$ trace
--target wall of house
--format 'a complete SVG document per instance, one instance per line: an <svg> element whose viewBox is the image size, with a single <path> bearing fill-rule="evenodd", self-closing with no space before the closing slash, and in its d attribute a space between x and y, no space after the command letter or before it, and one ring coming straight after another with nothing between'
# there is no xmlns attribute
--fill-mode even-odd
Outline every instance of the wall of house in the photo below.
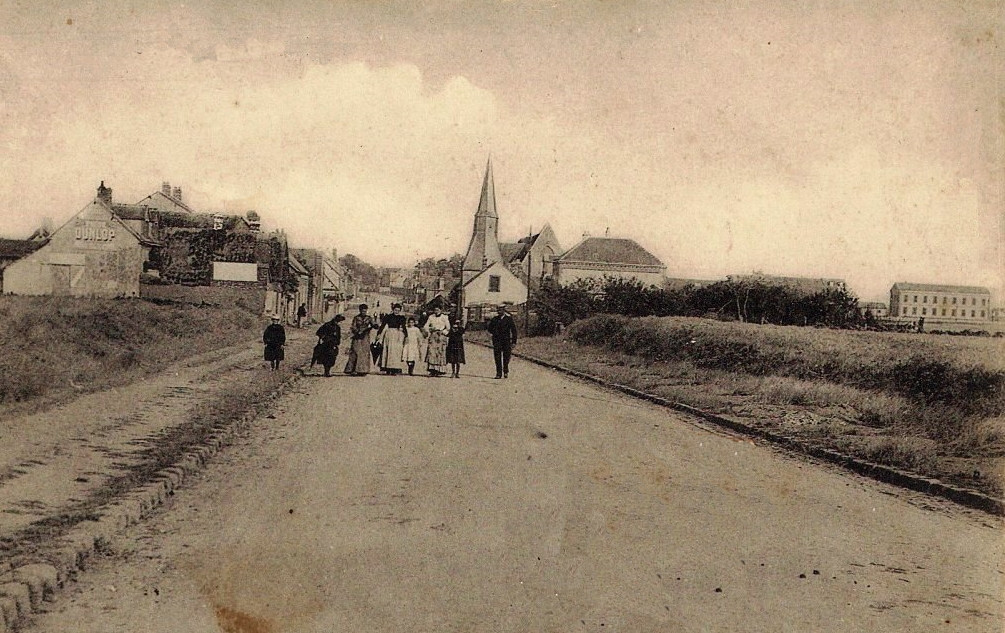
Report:
<svg viewBox="0 0 1005 633"><path fill-rule="evenodd" d="M248 284L228 286L192 286L173 284L140 284L140 297L157 301L167 301L198 304L208 304L220 306L236 306L253 312L262 312L265 304L265 287L259 284Z"/></svg>
<svg viewBox="0 0 1005 633"><path fill-rule="evenodd" d="M527 299L527 287L502 264L497 263L464 287L464 306L481 305L496 306L505 303L510 303L516 305L525 303ZM499 276L499 291L490 291L490 280L492 276Z"/></svg>
<svg viewBox="0 0 1005 633"><path fill-rule="evenodd" d="M111 211L96 201L87 207L73 219L54 233L48 244L34 253L8 266L4 273L4 293L26 295L56 295L86 297L136 297L140 295L139 280L148 252L124 226L112 217Z"/></svg>
<svg viewBox="0 0 1005 633"><path fill-rule="evenodd" d="M588 267L572 263L568 264L559 262L556 265L556 280L563 285L569 285L581 279L594 280L602 283L605 278L612 277L626 279L637 279L646 286L653 285L663 288L665 274L662 269L654 271L652 267L635 267L611 265L600 265Z"/></svg>
<svg viewBox="0 0 1005 633"><path fill-rule="evenodd" d="M990 294L967 292L962 289L956 290L891 289L889 317L915 320L921 317L926 317L926 323L935 321L968 323L985 322L991 320L992 303Z"/></svg>

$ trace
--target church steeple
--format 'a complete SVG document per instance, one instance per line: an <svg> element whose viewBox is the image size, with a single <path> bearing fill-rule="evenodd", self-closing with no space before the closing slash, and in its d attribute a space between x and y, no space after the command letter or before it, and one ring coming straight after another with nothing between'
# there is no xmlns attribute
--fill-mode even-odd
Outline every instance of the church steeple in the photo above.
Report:
<svg viewBox="0 0 1005 633"><path fill-rule="evenodd" d="M482 215L498 219L494 190L494 182L492 170L491 157L489 157L484 178L478 209L476 213L476 217Z"/></svg>
<svg viewBox="0 0 1005 633"><path fill-rule="evenodd" d="M495 198L491 156L487 163L479 204L475 216L472 237L462 265L462 282L465 282L479 272L494 263L502 261L502 257L498 242L498 217Z"/></svg>

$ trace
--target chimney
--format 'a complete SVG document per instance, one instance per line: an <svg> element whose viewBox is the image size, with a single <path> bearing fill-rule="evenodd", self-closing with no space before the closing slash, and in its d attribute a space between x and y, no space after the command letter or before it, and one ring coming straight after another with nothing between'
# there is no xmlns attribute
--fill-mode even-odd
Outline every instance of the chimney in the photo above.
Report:
<svg viewBox="0 0 1005 633"><path fill-rule="evenodd" d="M161 193L164 195L170 197L171 195L171 187L169 181L162 181Z"/></svg>
<svg viewBox="0 0 1005 633"><path fill-rule="evenodd" d="M182 191L181 187L174 187L173 190L173 198L181 203L183 199L182 196Z"/></svg>
<svg viewBox="0 0 1005 633"><path fill-rule="evenodd" d="M104 182L102 180L97 190L97 199L101 201L110 206L112 203L112 189L105 187Z"/></svg>
<svg viewBox="0 0 1005 633"><path fill-rule="evenodd" d="M246 215L246 220L250 230L253 232L259 232L261 227L260 217L255 210L249 210Z"/></svg>

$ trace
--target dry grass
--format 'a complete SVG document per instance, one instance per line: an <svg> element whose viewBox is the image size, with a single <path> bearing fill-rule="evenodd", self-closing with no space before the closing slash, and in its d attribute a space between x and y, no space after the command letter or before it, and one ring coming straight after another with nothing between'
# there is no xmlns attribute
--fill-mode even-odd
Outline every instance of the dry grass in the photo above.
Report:
<svg viewBox="0 0 1005 633"><path fill-rule="evenodd" d="M54 297L6 297L0 297L0 318L6 325L0 332L0 405L7 409L20 403L34 403L128 382L178 359L244 341L258 339L261 325L256 315L238 307L178 305L159 305L143 300L90 300Z"/></svg>
<svg viewBox="0 0 1005 633"><path fill-rule="evenodd" d="M564 337L521 339L522 352L709 411L742 417L749 423L795 435L814 444L840 449L858 457L913 470L999 495L1002 489L1000 474L1005 457L1005 343L999 339L930 336L755 325L682 318L629 318L601 316L575 323ZM813 423L788 424L799 416Z"/></svg>

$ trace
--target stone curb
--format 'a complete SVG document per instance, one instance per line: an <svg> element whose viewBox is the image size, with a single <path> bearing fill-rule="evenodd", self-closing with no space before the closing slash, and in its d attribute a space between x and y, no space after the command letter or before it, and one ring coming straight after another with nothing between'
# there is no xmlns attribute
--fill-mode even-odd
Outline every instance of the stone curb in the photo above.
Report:
<svg viewBox="0 0 1005 633"><path fill-rule="evenodd" d="M861 475L904 488L947 499L961 505L999 516L1005 515L1005 501L979 492L959 487L892 467L867 461L832 450L809 445L796 438L757 428L740 421L704 411L685 404L671 401L627 386L609 382L599 377L551 363L547 361L514 351L513 355L529 362L669 408L701 418L716 425L744 435L757 437L787 449L838 465ZM479 341L471 341L484 347L491 347Z"/></svg>
<svg viewBox="0 0 1005 633"><path fill-rule="evenodd" d="M58 591L79 572L85 570L90 556L102 551L116 534L128 527L137 523L166 501L185 481L201 471L210 459L228 445L259 416L260 411L247 411L231 423L213 433L201 446L193 447L174 464L155 473L149 481L102 508L98 520L80 522L61 538L61 546L48 554L44 560L14 568L7 561L0 561L0 633L13 633L25 625L29 616L41 610L44 602L53 602ZM264 402L274 401L305 374L302 367L294 370Z"/></svg>

